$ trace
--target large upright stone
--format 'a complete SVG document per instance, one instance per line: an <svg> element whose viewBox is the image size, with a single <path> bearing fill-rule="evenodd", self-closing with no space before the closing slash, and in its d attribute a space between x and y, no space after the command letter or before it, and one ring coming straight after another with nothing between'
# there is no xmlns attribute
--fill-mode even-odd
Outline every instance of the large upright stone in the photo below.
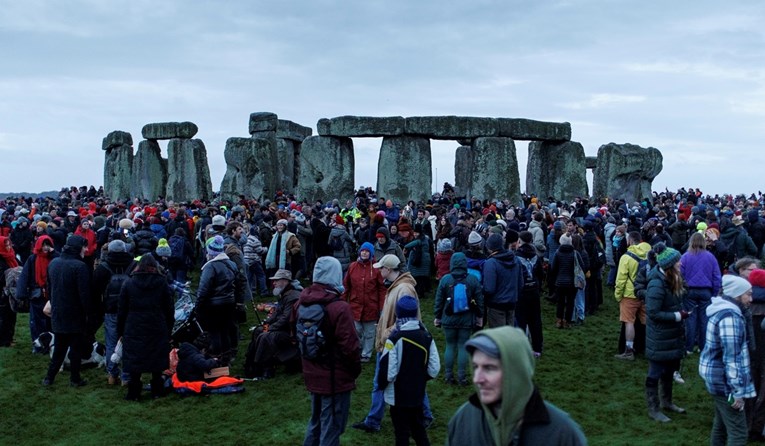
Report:
<svg viewBox="0 0 765 446"><path fill-rule="evenodd" d="M455 192L457 196L463 196L470 197L471 195L470 189L472 184L473 168L472 148L470 146L462 145L456 149L454 170L455 178Z"/></svg>
<svg viewBox="0 0 765 446"><path fill-rule="evenodd" d="M155 200L159 197L165 195L167 179L167 160L161 157L161 150L156 140L143 140L139 144L136 154L133 160L131 192L131 197L137 197L142 199Z"/></svg>
<svg viewBox="0 0 765 446"><path fill-rule="evenodd" d="M299 159L296 155L301 144L291 139L276 138L277 160L275 167L277 173L276 188L280 190L292 192L295 188L296 184L296 174Z"/></svg>
<svg viewBox="0 0 765 446"><path fill-rule="evenodd" d="M427 116L423 117L408 117L405 121L405 133L408 135L422 136L434 139L449 139L453 140L489 136L496 136L498 131L498 124L496 118L474 117L446 116Z"/></svg>
<svg viewBox="0 0 765 446"><path fill-rule="evenodd" d="M149 140L166 140L176 138L180 138L189 139L196 135L198 131L198 127L192 122L167 122L163 123L151 123L144 126L142 130L142 137Z"/></svg>
<svg viewBox="0 0 765 446"><path fill-rule="evenodd" d="M206 149L203 142L198 139L171 139L168 144L168 175L166 191L166 199L178 201L191 201L196 199L211 200L213 196Z"/></svg>
<svg viewBox="0 0 765 446"><path fill-rule="evenodd" d="M132 143L132 137L130 133L119 131L115 131L108 134L103 141L102 147L105 151L104 172L104 187L105 195L113 201L130 198L131 193L132 175L132 169L134 157Z"/></svg>
<svg viewBox="0 0 765 446"><path fill-rule="evenodd" d="M348 138L321 136L310 136L304 140L300 148L299 157L299 174L296 193L299 198L312 202L317 200L328 201L336 198L342 201L354 197L354 184L355 160L352 140Z"/></svg>
<svg viewBox="0 0 765 446"><path fill-rule="evenodd" d="M538 121L528 119L506 118L497 118L498 126L498 136L507 137L517 140L528 140L539 141L543 140L556 141L567 141L571 139L571 127L568 122L558 123Z"/></svg>
<svg viewBox="0 0 765 446"><path fill-rule="evenodd" d="M481 199L487 199L491 200L508 198L514 203L520 202L520 184L515 144L511 138L492 137L475 138L472 148L473 154L472 179L470 191L471 196L475 196Z"/></svg>
<svg viewBox="0 0 765 446"><path fill-rule="evenodd" d="M354 116L341 116L329 119L320 119L317 124L318 135L327 136L356 137L373 137L396 136L404 134L405 120L403 117L376 117Z"/></svg>
<svg viewBox="0 0 765 446"><path fill-rule="evenodd" d="M411 200L424 202L432 196L432 164L430 142L428 138L409 136L391 136L383 139L378 162L377 187L378 196L393 200L393 202L401 204Z"/></svg>
<svg viewBox="0 0 765 446"><path fill-rule="evenodd" d="M232 137L227 140L224 152L227 169L221 184L220 191L222 199L235 200L241 193L247 197L260 199L273 197L278 172L275 168L276 152L275 141L270 138L248 138Z"/></svg>
<svg viewBox="0 0 765 446"><path fill-rule="evenodd" d="M535 195L541 198L553 197L557 200L571 201L576 197L588 197L588 187L586 179L586 160L583 147L580 143L572 141L559 143L555 142L535 142L528 143L528 159L526 177L526 193Z"/></svg>
<svg viewBox="0 0 765 446"><path fill-rule="evenodd" d="M645 148L635 145L609 143L600 147L597 156L597 166L594 173L593 192L596 198L609 196L614 199L622 199L629 203L643 199L652 195L652 180L661 172L663 159L661 152L653 147Z"/></svg>

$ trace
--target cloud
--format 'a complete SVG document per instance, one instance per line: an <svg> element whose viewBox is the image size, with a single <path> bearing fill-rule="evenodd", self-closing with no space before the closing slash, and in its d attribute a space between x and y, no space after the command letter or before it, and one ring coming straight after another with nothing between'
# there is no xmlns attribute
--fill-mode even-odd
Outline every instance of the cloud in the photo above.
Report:
<svg viewBox="0 0 765 446"><path fill-rule="evenodd" d="M575 110L590 109L594 109L608 107L620 104L625 104L640 103L646 100L645 96L635 95L614 94L603 93L599 94L593 94L586 100L578 102L573 102L560 104L561 107Z"/></svg>

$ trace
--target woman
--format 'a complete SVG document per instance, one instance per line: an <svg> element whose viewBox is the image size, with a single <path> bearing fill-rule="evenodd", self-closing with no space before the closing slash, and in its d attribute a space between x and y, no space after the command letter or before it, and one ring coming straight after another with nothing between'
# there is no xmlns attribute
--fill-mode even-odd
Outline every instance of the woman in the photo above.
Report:
<svg viewBox="0 0 765 446"><path fill-rule="evenodd" d="M592 274L590 268L590 259L584 247L583 240L579 234L573 234L572 238L572 245L581 259L580 267L585 274L587 285L590 285L590 278ZM581 325L584 323L586 307L585 306L585 301L586 285L585 288L577 288L575 300L575 310L571 320L574 325Z"/></svg>
<svg viewBox="0 0 765 446"><path fill-rule="evenodd" d="M577 262L582 267L582 260L580 255L576 251L572 245L572 239L568 234L563 234L559 240L560 246L552 261L551 272L551 282L555 284L557 305L556 312L556 328L568 328L568 323L572 318L577 290L575 283L575 266Z"/></svg>
<svg viewBox="0 0 765 446"><path fill-rule="evenodd" d="M407 254L407 268L416 281L416 291L420 299L424 298L431 288L430 283L430 275L433 257L432 252L432 245L430 239L423 232L422 225L418 223L413 227L414 238L404 246L405 251Z"/></svg>
<svg viewBox="0 0 765 446"><path fill-rule="evenodd" d="M685 348L686 352L692 352L695 345L698 345L699 351L703 350L705 342L707 320L706 309L711 302L712 296L717 296L720 289L721 279L721 274L717 260L714 255L707 251L705 236L697 232L690 236L688 251L681 258L681 274L688 288L688 292L683 299L683 309L689 312L690 316L685 322Z"/></svg>
<svg viewBox="0 0 765 446"><path fill-rule="evenodd" d="M685 331L682 320L687 319L690 314L682 308L683 297L686 291L681 273L681 255L677 250L667 247L662 243L658 243L653 249L656 255L657 266L650 271L646 299L647 324L646 331L646 357L650 363L645 385L645 391L649 417L660 422L669 422L669 418L660 411L665 409L678 413L685 413L684 409L675 405L672 399L673 375L679 369L681 360L685 353Z"/></svg>
<svg viewBox="0 0 765 446"><path fill-rule="evenodd" d="M446 216L446 213L440 216L438 222L437 233L436 237L439 241L443 239L450 239L453 228L452 224Z"/></svg>
<svg viewBox="0 0 765 446"><path fill-rule="evenodd" d="M353 314L355 327L362 347L361 356L361 362L369 362L373 351L376 325L385 300L386 291L380 270L372 267L374 247L370 242L364 242L359 250L357 260L351 264L343 281L344 291L341 297L349 303Z"/></svg>
<svg viewBox="0 0 765 446"><path fill-rule="evenodd" d="M5 273L7 269L14 268L19 266L15 252L11 245L11 240L7 237L0 236L0 294L2 295L0 299L0 347L10 347L14 345L13 338L17 319L16 314L11 308L8 298L3 292L6 286L5 279Z"/></svg>
<svg viewBox="0 0 765 446"><path fill-rule="evenodd" d="M117 334L122 338L123 350L123 370L130 375L126 400L135 402L139 399L142 388L141 373L152 373L151 394L154 399L163 396L164 384L161 373L169 367L170 335L174 322L173 295L165 277L159 271L158 263L152 255L143 255L135 270L124 284L120 293L117 324Z"/></svg>
<svg viewBox="0 0 765 446"><path fill-rule="evenodd" d="M27 260L18 281L17 290L17 298L30 300L30 307L29 326L32 343L44 332L51 331L51 319L42 312L48 299L46 292L48 265L58 255L54 250L53 241L47 234L39 237L35 243L33 253ZM32 353L48 353L47 349L33 346Z"/></svg>

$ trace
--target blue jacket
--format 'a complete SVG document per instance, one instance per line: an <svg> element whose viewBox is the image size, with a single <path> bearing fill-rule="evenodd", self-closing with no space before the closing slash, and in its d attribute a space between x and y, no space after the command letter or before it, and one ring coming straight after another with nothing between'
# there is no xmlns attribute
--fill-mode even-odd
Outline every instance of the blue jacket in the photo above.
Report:
<svg viewBox="0 0 765 446"><path fill-rule="evenodd" d="M721 284L721 274L718 263L714 255L704 250L697 253L692 253L689 251L683 254L681 258L681 273L688 287L712 288L712 295L718 295Z"/></svg>
<svg viewBox="0 0 765 446"><path fill-rule="evenodd" d="M522 266L516 258L514 252L505 250L495 254L486 261L483 267L483 283L486 306L491 308L500 309L513 309L517 301L523 286L523 281Z"/></svg>

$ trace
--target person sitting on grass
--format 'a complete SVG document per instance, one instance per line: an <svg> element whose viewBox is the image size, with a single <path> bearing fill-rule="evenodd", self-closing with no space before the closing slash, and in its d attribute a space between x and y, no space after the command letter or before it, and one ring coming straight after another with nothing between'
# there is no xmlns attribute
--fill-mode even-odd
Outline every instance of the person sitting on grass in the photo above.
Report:
<svg viewBox="0 0 765 446"><path fill-rule="evenodd" d="M178 353L178 364L176 370L178 380L185 382L200 381L204 380L204 375L214 368L219 367L219 362L217 358L208 357L207 352L210 346L210 339L209 334L205 332L198 336L196 340L192 343L185 342L181 344Z"/></svg>

